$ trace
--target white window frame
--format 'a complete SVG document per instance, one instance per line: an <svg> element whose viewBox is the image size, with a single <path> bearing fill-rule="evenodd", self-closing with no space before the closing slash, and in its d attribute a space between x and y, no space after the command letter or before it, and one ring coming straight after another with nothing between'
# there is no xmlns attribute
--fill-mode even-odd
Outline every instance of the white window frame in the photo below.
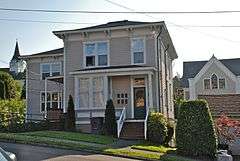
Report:
<svg viewBox="0 0 240 161"><path fill-rule="evenodd" d="M106 67L110 65L110 45L109 40L104 40L102 41L89 41L83 42L83 64L84 68L89 68L102 67ZM98 62L98 56L99 56L96 50L97 46L96 48L97 44L96 46L97 43L107 43L107 65L100 65L99 67ZM89 55L86 55L85 49L85 45L88 44L95 44L94 54L90 56L94 56L95 58L95 66L86 66L86 57Z"/></svg>
<svg viewBox="0 0 240 161"><path fill-rule="evenodd" d="M49 70L50 76L54 76L51 74L53 73L52 69L52 65L55 64L59 64L60 66L60 76L62 73L62 63L60 62L54 62L52 63L42 63L40 64L40 68L41 80L44 80L42 76L43 70L43 66L46 65L50 65L50 72Z"/></svg>
<svg viewBox="0 0 240 161"><path fill-rule="evenodd" d="M131 45L131 64L134 65L141 65L146 64L146 37L133 37L135 38L131 38L131 43L130 41ZM134 63L134 57L133 44L133 40L139 40L139 39L143 40L143 60L144 58L143 63Z"/></svg>
<svg viewBox="0 0 240 161"><path fill-rule="evenodd" d="M209 76L211 77L204 78L203 81L203 89L206 90L218 90L216 89L220 90L218 89L222 90L227 89L227 87L226 78L224 77L219 77L216 73L213 73ZM217 82L218 88L214 89L212 89L212 79L211 81L212 75L214 75L215 74L217 77ZM205 89L204 82L205 79L209 79L210 81L210 89ZM219 84L220 86L219 81L220 79L224 79L225 81L225 88L220 88Z"/></svg>
<svg viewBox="0 0 240 161"><path fill-rule="evenodd" d="M223 90L226 89L226 78L221 77L219 78L218 79L218 85L219 89ZM220 88L220 79L224 79L225 86L223 87L225 88Z"/></svg>
<svg viewBox="0 0 240 161"><path fill-rule="evenodd" d="M211 90L211 79L210 78L206 78L204 79L203 80L203 89L206 90ZM205 80L209 80L209 89L206 89L205 86Z"/></svg>
<svg viewBox="0 0 240 161"><path fill-rule="evenodd" d="M52 94L53 93L58 93L58 102L57 100L58 104L58 109L63 109L63 93L58 91L47 91L47 95L49 92L51 99L50 97L51 100L49 101L50 103L50 109L52 109L52 102L56 102L57 101L52 101ZM42 112L42 103L46 104L45 103L45 101L46 101L49 102L47 100L46 100L42 101L42 94L44 93L45 95L45 91L40 91L40 113L44 113L45 111L44 109ZM61 95L61 100L59 99L60 97ZM47 107L44 108L47 109ZM46 98L45 96L44 99Z"/></svg>

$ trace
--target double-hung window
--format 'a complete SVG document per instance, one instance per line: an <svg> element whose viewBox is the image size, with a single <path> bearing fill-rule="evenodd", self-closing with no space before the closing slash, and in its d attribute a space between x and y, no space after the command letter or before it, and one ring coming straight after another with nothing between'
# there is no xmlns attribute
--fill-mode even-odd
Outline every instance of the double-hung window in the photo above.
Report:
<svg viewBox="0 0 240 161"><path fill-rule="evenodd" d="M46 101L47 108L46 108L47 110L52 109L61 109L62 107L62 93L60 92L47 92L47 103ZM41 97L40 102L41 108L41 112L45 111L45 92L41 92Z"/></svg>
<svg viewBox="0 0 240 161"><path fill-rule="evenodd" d="M145 45L144 38L133 38L131 42L132 58L132 64L141 64L145 63Z"/></svg>
<svg viewBox="0 0 240 161"><path fill-rule="evenodd" d="M108 64L108 42L93 42L89 43L85 43L84 46L85 62L85 66L88 67L103 66L107 66Z"/></svg>
<svg viewBox="0 0 240 161"><path fill-rule="evenodd" d="M47 63L41 64L40 68L41 72L41 76L43 80L47 77L52 76L57 76L61 74L61 64L60 62L58 63Z"/></svg>

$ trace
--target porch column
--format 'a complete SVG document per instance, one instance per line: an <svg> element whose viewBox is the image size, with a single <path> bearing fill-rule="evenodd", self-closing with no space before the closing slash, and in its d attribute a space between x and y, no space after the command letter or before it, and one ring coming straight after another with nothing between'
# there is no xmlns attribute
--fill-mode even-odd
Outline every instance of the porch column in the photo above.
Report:
<svg viewBox="0 0 240 161"><path fill-rule="evenodd" d="M44 102L45 104L44 107L45 105L44 110L44 118L47 118L47 78L45 78L45 100L44 98L45 102Z"/></svg>
<svg viewBox="0 0 240 161"><path fill-rule="evenodd" d="M74 94L75 106L75 110L79 108L79 78L75 76L74 81L74 90L75 88Z"/></svg>
<svg viewBox="0 0 240 161"><path fill-rule="evenodd" d="M153 108L153 99L152 90L153 92L152 87L152 75L150 74L148 74L148 85L149 91L148 89L149 95L148 94L149 100L149 107L147 108L151 107L149 108Z"/></svg>
<svg viewBox="0 0 240 161"><path fill-rule="evenodd" d="M104 94L104 96L105 104L109 98L108 93L108 77L106 76L103 77L104 91L103 90Z"/></svg>

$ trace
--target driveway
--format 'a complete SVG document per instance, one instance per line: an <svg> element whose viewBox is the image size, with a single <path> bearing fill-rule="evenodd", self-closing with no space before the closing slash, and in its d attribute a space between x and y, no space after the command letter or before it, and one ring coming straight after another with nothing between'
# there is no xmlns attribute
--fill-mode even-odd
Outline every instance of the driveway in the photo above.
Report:
<svg viewBox="0 0 240 161"><path fill-rule="evenodd" d="M78 151L66 150L54 148L45 147L28 145L23 144L7 143L0 142L0 146L5 150L16 154L17 156L18 161L43 161L41 160L48 161L98 161L133 161L132 159L128 159L103 155L97 154L92 154L84 152Z"/></svg>

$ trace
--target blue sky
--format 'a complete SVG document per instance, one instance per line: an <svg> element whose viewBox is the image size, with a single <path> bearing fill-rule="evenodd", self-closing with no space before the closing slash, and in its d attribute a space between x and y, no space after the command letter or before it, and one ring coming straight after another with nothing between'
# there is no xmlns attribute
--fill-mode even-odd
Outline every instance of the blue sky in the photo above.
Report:
<svg viewBox="0 0 240 161"><path fill-rule="evenodd" d="M126 19L140 21L166 21L167 26L180 59L174 61L174 73L182 73L182 62L193 60L205 60L210 58L213 52L217 58L229 58L240 57L239 53L240 49L240 28L191 28L181 25L240 25L239 19L240 13L231 14L191 15L152 15L154 18L141 14L72 14L50 13L40 13L18 12L0 11L0 19L18 19L31 20L54 21L65 21L83 23L90 23L99 24L111 21L122 20ZM62 41L51 33L55 30L72 29L90 26L91 24L74 25L70 24L33 23L0 21L0 60L7 62L10 60L13 54L16 39L18 39L21 55L31 54L56 48L63 46ZM199 1L185 0L150 0L146 1L134 0L110 0L116 2L138 11L180 11L223 10L238 10L238 1L216 0L203 0ZM0 0L0 7L5 8L39 9L66 10L87 10L110 11L129 11L114 5L104 0L44 0L38 1L34 0ZM4 63L0 63L0 67L5 67L9 65Z"/></svg>

